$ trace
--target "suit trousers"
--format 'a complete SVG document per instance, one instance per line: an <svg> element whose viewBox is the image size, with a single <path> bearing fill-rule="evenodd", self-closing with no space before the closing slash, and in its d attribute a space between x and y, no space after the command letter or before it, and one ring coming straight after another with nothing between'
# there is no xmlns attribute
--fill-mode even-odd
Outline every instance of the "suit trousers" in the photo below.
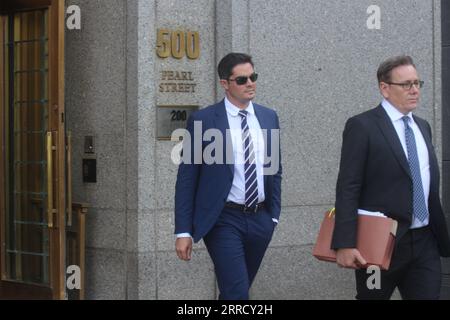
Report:
<svg viewBox="0 0 450 320"><path fill-rule="evenodd" d="M440 298L441 276L441 262L436 239L429 226L417 229L410 229L398 242L395 246L389 270L380 272L381 277L380 288L368 289L367 280L372 274L368 274L365 269L356 270L357 299L390 299L395 288L398 287L400 293L403 299L421 299L419 300L432 299L436 300Z"/></svg>
<svg viewBox="0 0 450 320"><path fill-rule="evenodd" d="M238 209L225 207L222 211L215 225L207 234L203 239L213 262L220 293L219 300L248 300L250 287L256 275L268 246L272 237L275 225L269 212L264 208L255 213L247 212L243 212Z"/></svg>

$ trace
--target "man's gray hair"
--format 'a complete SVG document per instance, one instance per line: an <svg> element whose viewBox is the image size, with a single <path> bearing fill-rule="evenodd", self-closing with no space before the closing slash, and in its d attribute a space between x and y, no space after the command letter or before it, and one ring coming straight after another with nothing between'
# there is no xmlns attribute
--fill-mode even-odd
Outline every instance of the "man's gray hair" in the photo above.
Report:
<svg viewBox="0 0 450 320"><path fill-rule="evenodd" d="M391 81L391 78L392 70L397 67L405 65L411 65L415 68L416 68L414 64L413 60L410 56L406 55L402 55L398 56L392 57L382 62L379 67L377 73L378 82L380 83L383 82L387 83Z"/></svg>

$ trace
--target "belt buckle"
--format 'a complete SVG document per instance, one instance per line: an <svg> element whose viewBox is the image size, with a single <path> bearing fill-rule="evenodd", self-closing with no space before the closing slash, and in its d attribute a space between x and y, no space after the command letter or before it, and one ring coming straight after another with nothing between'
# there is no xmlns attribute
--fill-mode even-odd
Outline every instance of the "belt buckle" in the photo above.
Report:
<svg viewBox="0 0 450 320"><path fill-rule="evenodd" d="M257 212L259 208L259 204L256 204L254 208L245 206L244 204L244 207L243 212L245 213L249 212L253 213L257 213Z"/></svg>

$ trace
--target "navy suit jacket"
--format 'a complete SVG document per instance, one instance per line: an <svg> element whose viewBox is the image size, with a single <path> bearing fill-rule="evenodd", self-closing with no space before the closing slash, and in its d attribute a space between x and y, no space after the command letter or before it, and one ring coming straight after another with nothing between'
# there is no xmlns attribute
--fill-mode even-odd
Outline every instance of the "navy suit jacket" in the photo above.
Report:
<svg viewBox="0 0 450 320"><path fill-rule="evenodd" d="M379 211L398 221L397 239L401 238L408 230L412 222L413 202L413 186L408 161L394 127L386 111L380 106L353 117L347 121L343 135L340 167L336 190L336 217L332 245L333 249L346 248L354 248L356 243L357 208L372 211ZM446 221L444 216L439 197L439 167L432 143L431 129L428 123L423 119L413 116L425 140L429 155L430 175L430 191L428 200L429 214L429 225L436 238L441 256L450 256L450 244Z"/></svg>
<svg viewBox="0 0 450 320"><path fill-rule="evenodd" d="M175 234L182 233L190 233L195 242L199 241L214 225L224 207L231 189L234 176L234 164L226 160L226 155L233 161L231 137L227 136L227 129L230 129L227 116L224 100L218 103L200 110L191 115L187 123L187 129L190 134L190 145L194 151L195 139L199 140L198 136L194 138L194 121L201 124L201 131L202 137L207 129L218 129L222 134L224 147L223 152L224 158L222 163L205 163L203 156L199 164L194 163L194 152L191 152L190 163L181 162L178 171L175 198ZM281 175L282 171L280 155L280 148L278 143L278 166L273 175L264 175L264 181L265 201L268 209L274 219L279 219L281 206ZM277 156L276 152L272 154L271 129L279 129L279 120L275 111L253 103L256 116L262 129L267 129L267 138L265 148L268 157ZM202 153L211 142L202 140L201 149ZM227 151L226 139L230 142ZM183 150L189 144L183 143ZM271 167L270 162L263 167Z"/></svg>

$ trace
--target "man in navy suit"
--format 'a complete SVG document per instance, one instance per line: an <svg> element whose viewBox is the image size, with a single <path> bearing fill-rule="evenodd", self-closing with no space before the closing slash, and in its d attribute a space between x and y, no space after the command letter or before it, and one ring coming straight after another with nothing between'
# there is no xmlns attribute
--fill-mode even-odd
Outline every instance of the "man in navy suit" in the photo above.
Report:
<svg viewBox="0 0 450 320"><path fill-rule="evenodd" d="M381 104L373 109L353 117L347 121L343 135L341 159L336 191L336 216L332 247L337 250L337 262L340 266L356 269L357 299L389 299L397 286L403 299L438 299L440 294L441 274L440 256L446 257L450 256L450 244L447 226L439 198L439 167L432 142L430 125L424 120L412 114L417 106L423 82L419 77L411 56L398 56L386 60L380 65L377 73L380 92L384 98ZM396 241L389 271L381 271L381 288L370 289L367 283L368 277L372 276L363 268L366 263L364 258L356 248L357 228L357 215L366 211L379 212L398 221Z"/></svg>
<svg viewBox="0 0 450 320"><path fill-rule="evenodd" d="M186 261L191 259L192 243L203 239L214 265L220 294L218 299L249 299L249 289L256 275L280 215L281 201L281 170L279 139L279 121L276 112L252 102L255 96L257 75L251 57L240 53L230 53L223 58L218 66L220 83L225 92L225 99L216 104L197 111L188 120L187 129L188 135L184 138L182 160L178 172L175 199L175 217L176 251L179 258ZM201 134L201 145L197 144Z"/></svg>

